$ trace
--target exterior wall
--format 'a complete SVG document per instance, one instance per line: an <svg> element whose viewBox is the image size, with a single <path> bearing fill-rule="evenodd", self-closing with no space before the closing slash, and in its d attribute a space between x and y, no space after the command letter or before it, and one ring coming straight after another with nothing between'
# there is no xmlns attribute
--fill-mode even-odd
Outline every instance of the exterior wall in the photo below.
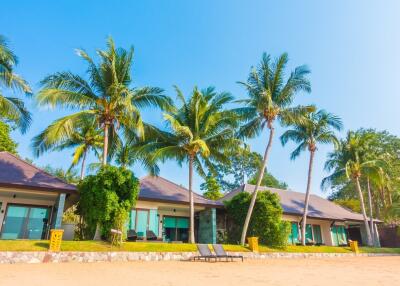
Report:
<svg viewBox="0 0 400 286"><path fill-rule="evenodd" d="M330 229L331 223L334 221L326 220L321 220L308 218L307 220L307 224L316 225L320 225L321 229L322 242L326 245L331 246L333 245L333 243ZM300 222L302 218L301 216L295 216L291 215L283 214L282 219L286 221L295 222L300 223ZM337 223L337 225L339 224L341 223ZM299 231L300 233L300 229L299 227Z"/></svg>
<svg viewBox="0 0 400 286"><path fill-rule="evenodd" d="M0 188L0 200L1 204L0 219L0 232L3 225L3 222L5 217L8 204L19 204L32 205L52 207L55 205L58 197L58 193L50 194L52 193L38 191L26 190L4 188Z"/></svg>
<svg viewBox="0 0 400 286"><path fill-rule="evenodd" d="M199 213L199 226L198 235L199 241L200 243L204 243L215 244L216 242L216 234L217 230L216 221L216 210L217 209L213 208L211 209L207 209Z"/></svg>
<svg viewBox="0 0 400 286"><path fill-rule="evenodd" d="M167 216L190 217L189 209L189 205L158 202L146 201L138 200L135 207L132 209L141 209L156 210L158 217L158 236L162 238L163 226L163 216ZM199 212L205 210L205 207L195 206L195 212Z"/></svg>

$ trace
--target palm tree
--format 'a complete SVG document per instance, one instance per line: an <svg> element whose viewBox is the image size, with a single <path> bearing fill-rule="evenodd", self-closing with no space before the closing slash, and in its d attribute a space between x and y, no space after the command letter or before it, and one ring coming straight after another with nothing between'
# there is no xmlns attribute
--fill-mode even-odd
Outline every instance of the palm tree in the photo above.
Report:
<svg viewBox="0 0 400 286"><path fill-rule="evenodd" d="M240 82L247 90L249 99L239 101L247 106L235 110L245 120L245 124L239 129L239 137L252 138L260 134L266 126L269 130L269 139L266 147L257 182L252 197L243 228L241 240L241 244L244 245L246 235L251 216L253 210L259 187L261 182L267 165L268 157L272 145L274 134L274 124L276 120L285 125L298 119L300 114L314 109L311 107L291 107L295 95L300 91L311 92L311 85L306 76L310 73L309 69L305 66L300 66L295 68L286 81L284 73L288 60L288 55L284 53L272 63L269 55L263 54L261 62L257 69L253 68L249 75L247 82Z"/></svg>
<svg viewBox="0 0 400 286"><path fill-rule="evenodd" d="M53 125L58 123L57 121L48 127L33 139L32 145L36 156L38 156L49 150L56 151L61 151L65 149L74 148L74 152L72 161L71 168L75 167L82 160L80 177L81 181L84 177L85 165L88 152L93 151L98 156L98 151L103 145L103 141L102 131L96 127L96 124L93 119L85 118L86 119L76 123L73 130L69 132L64 137L56 136L59 134L53 134Z"/></svg>
<svg viewBox="0 0 400 286"><path fill-rule="evenodd" d="M26 81L18 75L14 73L14 69L18 62L18 59L9 47L6 39L0 34L0 118L13 123L20 129L22 133L26 132L31 122L31 115L24 105L23 101L19 98L6 96L1 93L1 86L14 91L21 91L30 96L32 93L31 89Z"/></svg>
<svg viewBox="0 0 400 286"><path fill-rule="evenodd" d="M133 130L142 138L144 126L139 108L151 106L166 108L170 105L171 101L168 97L164 95L161 89L152 87L134 88L130 87L132 82L131 73L133 58L133 46L128 50L121 48L116 48L113 39L109 38L107 42L107 50L97 50L101 61L97 64L84 50L77 50L77 54L85 60L88 66L86 73L88 77L88 81L78 75L68 72L59 72L46 77L41 83L42 87L37 96L37 104L52 107L59 106L76 110L77 112L55 121L48 129L49 133L54 134L58 137L70 137L75 125L84 118L93 119L96 124L102 128L104 137L102 163L107 165L108 151L115 147L108 145L114 144L118 129L122 127L122 131Z"/></svg>
<svg viewBox="0 0 400 286"><path fill-rule="evenodd" d="M311 186L313 164L315 153L317 149L317 144L338 144L338 140L335 135L334 130L340 131L342 127L342 123L339 117L336 116L323 110L319 110L318 112L314 112L308 113L302 121L294 124L292 129L286 131L281 137L281 141L282 145L286 145L289 140L293 141L297 144L299 144L291 154L291 159L294 160L299 156L301 152L307 149L310 153L307 184L304 207L302 222L302 229L301 240L303 246L306 243L305 238L309 201Z"/></svg>
<svg viewBox="0 0 400 286"><path fill-rule="evenodd" d="M328 159L325 164L325 170L334 172L330 175L322 180L321 187L325 189L330 186L345 179L349 179L353 181L358 194L365 227L367 235L367 244L372 247L372 238L370 229L368 223L368 219L366 212L363 193L361 188L360 179L365 174L371 173L371 171L379 166L378 160L369 160L368 153L368 140L354 132L349 131L345 140L341 140L335 151L328 154Z"/></svg>
<svg viewBox="0 0 400 286"><path fill-rule="evenodd" d="M145 154L151 154L154 162L158 161L162 162L169 159L173 159L177 160L178 164L188 163L189 171L189 194L190 216L190 230L189 241L195 244L194 227L193 175L194 167L202 177L206 176L204 167L210 170L214 170L213 162L217 161L222 162L228 161L223 151L232 146L234 129L237 125L237 117L233 112L224 109L225 105L231 102L233 98L228 92L216 93L214 89L210 87L200 91L195 87L189 99L186 99L181 91L175 86L180 106L173 107L171 111L164 114L164 117L168 125L168 131L163 131L159 130L157 138L142 147L141 152Z"/></svg>

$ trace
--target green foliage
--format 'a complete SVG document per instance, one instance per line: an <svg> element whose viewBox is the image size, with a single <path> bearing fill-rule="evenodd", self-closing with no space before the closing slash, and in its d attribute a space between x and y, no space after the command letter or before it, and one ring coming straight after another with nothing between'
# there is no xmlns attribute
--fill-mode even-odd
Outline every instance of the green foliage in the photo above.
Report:
<svg viewBox="0 0 400 286"><path fill-rule="evenodd" d="M14 142L10 135L10 127L5 123L1 121L0 122L0 151L6 151L13 154L17 154L17 149L16 151L17 146L18 146L16 142Z"/></svg>
<svg viewBox="0 0 400 286"><path fill-rule="evenodd" d="M221 187L218 183L217 179L211 174L208 174L206 178L206 181L200 185L200 189L204 191L203 196L211 200L217 200L223 197L223 193L221 191Z"/></svg>
<svg viewBox="0 0 400 286"><path fill-rule="evenodd" d="M62 168L55 168L50 165L45 165L47 166L42 167L43 170L52 175L68 183L72 184L76 184L78 183L80 179L79 177L76 169L71 169L65 170Z"/></svg>
<svg viewBox="0 0 400 286"><path fill-rule="evenodd" d="M271 188L287 189L288 187L288 185L284 182L280 181L271 174L266 171L265 170L263 178L261 182L260 186L273 187ZM259 174L255 175L247 182L250 184L256 185L258 177L258 175Z"/></svg>
<svg viewBox="0 0 400 286"><path fill-rule="evenodd" d="M250 236L258 236L261 244L267 245L273 247L282 247L286 246L289 233L290 233L290 224L287 222L282 220L283 209L282 209L278 195L267 191L263 191L258 193L252 216L250 222L247 234ZM229 223L228 232L228 241L235 243L239 242L243 224L250 204L251 196L248 192L242 192L225 203Z"/></svg>
<svg viewBox="0 0 400 286"><path fill-rule="evenodd" d="M124 225L128 218L130 209L135 205L139 191L139 184L138 180L131 171L123 168L119 168L112 166L103 166L96 175L90 175L80 182L78 186L80 197L77 208L77 213L82 216L84 225L82 233L83 239L92 239L94 235L97 226L99 226L103 237L111 241L114 239L110 233L111 228L122 230L125 234Z"/></svg>
<svg viewBox="0 0 400 286"><path fill-rule="evenodd" d="M248 145L241 147L238 143L230 147L225 155L229 159L223 163L217 163L215 168L216 170L216 178L219 184L222 188L223 192L228 192L246 183L252 184L256 184L258 174L262 161L262 156L256 152L251 152ZM261 186L267 186L277 188L287 189L287 184L278 180L272 175L265 171Z"/></svg>
<svg viewBox="0 0 400 286"><path fill-rule="evenodd" d="M361 202L357 199L335 199L333 202L344 207L353 211L359 213L361 212L360 203Z"/></svg>

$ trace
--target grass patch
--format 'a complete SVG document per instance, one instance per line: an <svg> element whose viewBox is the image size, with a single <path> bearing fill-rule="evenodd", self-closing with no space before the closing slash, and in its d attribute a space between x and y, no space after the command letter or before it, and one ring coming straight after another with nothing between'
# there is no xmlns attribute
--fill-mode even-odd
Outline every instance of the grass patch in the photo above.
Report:
<svg viewBox="0 0 400 286"><path fill-rule="evenodd" d="M349 247L345 247L323 246L296 246L290 245L285 248L272 248L265 246L260 246L260 252L281 252L300 253L350 253L351 251Z"/></svg>
<svg viewBox="0 0 400 286"><path fill-rule="evenodd" d="M125 242L119 247L112 247L109 243L98 241L63 241L61 247L61 251L85 251L89 252L120 251L143 252L192 252L197 250L196 245L185 243L176 244L170 243L159 243L137 242ZM26 240L0 240L0 251L46 251L49 246L49 242L45 240L38 241ZM238 245L224 245L224 248L228 251L233 251L242 252L249 251L248 249Z"/></svg>
<svg viewBox="0 0 400 286"><path fill-rule="evenodd" d="M161 243L137 242L125 242L119 247L112 247L109 243L97 241L63 241L61 247L61 251L79 251L92 252L96 251L100 252L113 251L149 252L192 252L198 250L194 244L181 243L183 244ZM260 245L260 252L280 252L303 253L351 253L350 247L318 246L294 246L290 245L285 248L273 248ZM0 251L48 251L49 241L43 240L0 240ZM360 247L360 253L391 253L400 254L400 248L382 248ZM248 252L250 249L237 245L224 245L225 251L238 252Z"/></svg>
<svg viewBox="0 0 400 286"><path fill-rule="evenodd" d="M360 252L363 253L385 253L400 254L400 248L385 248L367 247L360 247Z"/></svg>

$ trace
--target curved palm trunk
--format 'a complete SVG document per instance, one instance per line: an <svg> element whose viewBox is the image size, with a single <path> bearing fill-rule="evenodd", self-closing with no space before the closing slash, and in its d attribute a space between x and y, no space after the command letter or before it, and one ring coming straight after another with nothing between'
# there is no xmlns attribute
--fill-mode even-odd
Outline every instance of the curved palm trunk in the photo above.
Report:
<svg viewBox="0 0 400 286"><path fill-rule="evenodd" d="M83 156L81 168L80 180L81 179L82 181L84 177L85 167L86 160L87 150L85 150Z"/></svg>
<svg viewBox="0 0 400 286"><path fill-rule="evenodd" d="M315 151L310 151L309 167L308 172L307 188L306 191L304 209L302 220L302 229L301 239L302 245L305 245L306 243L305 239L306 231L307 218L309 203L311 185L312 175L313 162L314 160Z"/></svg>
<svg viewBox="0 0 400 286"><path fill-rule="evenodd" d="M359 179L357 176L354 180L355 180L356 189L357 189L360 201L361 211L362 209L362 214L364 219L364 223L367 235L367 244L368 246L372 246L372 241L371 234L368 223L368 219L366 213L365 207L364 200L360 184Z"/></svg>
<svg viewBox="0 0 400 286"><path fill-rule="evenodd" d="M269 139L265 152L263 160L262 165L260 168L259 176L255 187L253 192L249 208L246 217L242 232L241 239L241 245L244 245L250 220L254 207L260 185L263 178L265 169L266 169L268 158L269 152L271 148L274 134L274 129L271 125L270 130Z"/></svg>
<svg viewBox="0 0 400 286"><path fill-rule="evenodd" d="M107 165L108 148L109 130L109 125L110 124L106 123L104 125L104 136L103 153L103 165Z"/></svg>
<svg viewBox="0 0 400 286"><path fill-rule="evenodd" d="M194 226L194 208L193 193L192 189L193 173L193 157L191 154L189 157L189 192L190 218L190 223L189 238L189 242L191 243L195 243Z"/></svg>
<svg viewBox="0 0 400 286"><path fill-rule="evenodd" d="M371 238L372 238L371 242L374 246L375 244L375 235L373 219L372 206L372 198L371 194L370 181L368 176L367 179L367 185L369 209L369 214L370 222L369 220L370 226Z"/></svg>

